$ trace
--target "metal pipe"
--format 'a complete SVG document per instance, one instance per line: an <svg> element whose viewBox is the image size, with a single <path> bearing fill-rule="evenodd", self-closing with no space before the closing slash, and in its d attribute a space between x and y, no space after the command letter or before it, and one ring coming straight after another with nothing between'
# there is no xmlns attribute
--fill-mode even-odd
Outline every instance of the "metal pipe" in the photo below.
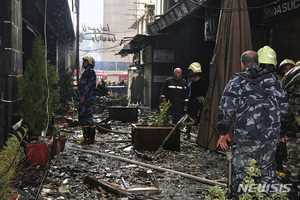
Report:
<svg viewBox="0 0 300 200"><path fill-rule="evenodd" d="M102 143L123 143L132 142L132 140L97 140L96 139L95 144ZM78 139L68 139L68 141L78 141Z"/></svg>
<svg viewBox="0 0 300 200"><path fill-rule="evenodd" d="M232 163L233 155L232 146L229 146L229 151L227 152L228 168L228 181L227 185L228 189L228 194L231 195L232 195Z"/></svg>
<svg viewBox="0 0 300 200"><path fill-rule="evenodd" d="M126 162L135 164L154 169L160 171L165 171L180 175L187 178L193 179L197 181L205 183L211 185L219 185L224 188L228 187L227 186L227 184L222 183L215 181L210 180L208 179L202 178L188 174L181 172L160 167L159 167L141 162L133 160L132 160L118 156L111 155L94 151L86 150L77 148L69 147L68 148L69 150L80 151L87 153L94 154L102 156L105 156L116 159Z"/></svg>

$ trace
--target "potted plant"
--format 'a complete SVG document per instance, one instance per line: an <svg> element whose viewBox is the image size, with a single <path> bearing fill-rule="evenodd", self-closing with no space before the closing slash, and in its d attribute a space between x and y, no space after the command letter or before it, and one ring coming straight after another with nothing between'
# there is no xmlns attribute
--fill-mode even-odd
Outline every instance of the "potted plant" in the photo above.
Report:
<svg viewBox="0 0 300 200"><path fill-rule="evenodd" d="M29 164L38 164L45 165L49 154L49 150L53 142L53 137L51 136L44 137L44 141L40 142L38 139L44 129L46 136L50 120L50 117L57 109L59 101L59 88L57 84L59 77L56 71L56 66L50 65L50 61L45 62L45 48L40 36L34 39L31 58L26 63L26 67L24 71L24 76L19 78L18 87L18 91L22 98L21 107L22 105L21 114L28 127L29 140L26 145L27 149L27 155L29 158ZM31 143L32 140L37 141L36 143ZM50 141L45 141L46 137Z"/></svg>
<svg viewBox="0 0 300 200"><path fill-rule="evenodd" d="M121 105L122 106L128 106L128 96L125 94L124 93L121 97L121 103L120 101Z"/></svg>
<svg viewBox="0 0 300 200"><path fill-rule="evenodd" d="M134 149L141 150L145 150L156 151L160 146L169 133L174 129L170 126L171 116L167 114L167 111L171 105L170 101L165 101L162 103L160 115L155 117L149 117L146 113L140 125L132 124L132 137L133 145ZM174 135L169 141L164 144L164 149L176 151L180 151L180 130L177 130Z"/></svg>
<svg viewBox="0 0 300 200"><path fill-rule="evenodd" d="M80 125L80 123L78 119L78 112L79 102L72 100L72 102L70 104L70 109L67 113L65 117L65 119L67 122L69 126L75 126Z"/></svg>
<svg viewBox="0 0 300 200"><path fill-rule="evenodd" d="M62 134L60 130L60 127L56 125L54 126L53 135L54 140L53 147L53 155L58 154L58 152L62 152L64 150L65 144L65 143L67 140L66 134Z"/></svg>

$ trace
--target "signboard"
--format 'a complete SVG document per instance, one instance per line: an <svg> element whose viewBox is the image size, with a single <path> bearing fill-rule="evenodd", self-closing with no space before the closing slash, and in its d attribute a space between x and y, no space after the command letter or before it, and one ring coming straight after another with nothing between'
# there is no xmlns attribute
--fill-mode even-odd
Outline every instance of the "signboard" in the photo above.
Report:
<svg viewBox="0 0 300 200"><path fill-rule="evenodd" d="M273 20L287 16L294 14L298 14L300 10L300 0L281 0L265 8L264 9L264 15L263 20Z"/></svg>
<svg viewBox="0 0 300 200"><path fill-rule="evenodd" d="M106 27L102 27L100 24L100 28L96 27L88 27L84 24L82 24L82 28L83 32L88 32L83 34L81 32L80 37L80 42L82 42L82 40L91 40L94 42L98 42L103 41L103 42L107 41L111 42L115 42L116 40L115 34L110 33L110 29L108 23ZM84 36L86 35L91 35L91 37L89 38L85 38Z"/></svg>
<svg viewBox="0 0 300 200"><path fill-rule="evenodd" d="M153 62L160 63L173 63L174 61L174 50L154 50L153 53Z"/></svg>

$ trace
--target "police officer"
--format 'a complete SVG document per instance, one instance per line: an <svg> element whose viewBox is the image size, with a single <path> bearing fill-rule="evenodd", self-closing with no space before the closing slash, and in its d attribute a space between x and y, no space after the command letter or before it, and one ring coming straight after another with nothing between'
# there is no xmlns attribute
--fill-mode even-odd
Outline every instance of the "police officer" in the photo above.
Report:
<svg viewBox="0 0 300 200"><path fill-rule="evenodd" d="M295 199L299 199L297 190L297 186L300 180L299 177L300 171L300 148L299 150L300 144L300 106L300 71L299 62L298 60L296 67L292 68L288 73L286 73L282 80L282 81L286 88L292 108L292 120L289 125L289 127L286 133L287 156L286 171L286 179L292 183L291 191L289 193L289 199L291 200Z"/></svg>
<svg viewBox="0 0 300 200"><path fill-rule="evenodd" d="M188 85L189 91L189 101L187 111L188 115L196 119L196 123L199 123L202 110L204 102L204 99L208 88L208 84L207 83L201 75L202 75L202 70L201 65L197 62L193 62L189 67L188 69L190 73L190 76L192 76ZM190 132L191 126L187 126L187 133L185 137L184 136L184 140L186 140L190 139Z"/></svg>
<svg viewBox="0 0 300 200"><path fill-rule="evenodd" d="M242 184L245 180L247 175L246 168L253 158L257 161L256 167L261 170L261 176L257 182L263 184L266 192L272 192L272 187L276 182L275 155L277 147L280 141L285 142L284 136L290 119L291 109L287 93L283 84L278 78L275 69L277 63L276 56L276 52L267 45L257 52L251 51L247 51L242 54L241 59L242 72L237 73L232 76L225 88L220 102L218 127L220 135L217 145L224 149L228 148L227 140L230 141L229 130L234 114L236 116L234 124L234 133L235 149L233 161L233 170L234 190L236 198L240 195L245 192L242 188Z"/></svg>
<svg viewBox="0 0 300 200"><path fill-rule="evenodd" d="M166 79L161 90L160 101L161 103L164 99L169 100L170 100L171 106L168 110L166 114L171 115L173 116L173 124L175 124L179 121L181 116L181 112L184 110L185 111L187 110L188 98L188 85L186 80L182 78L182 71L179 67L174 70L174 76Z"/></svg>
<svg viewBox="0 0 300 200"><path fill-rule="evenodd" d="M93 117L91 107L92 109L92 105L96 98L96 92L95 94L96 84L96 75L94 70L95 62L94 58L91 56L87 56L83 57L83 65L82 65L85 70L82 75L79 81L78 86L78 93L75 99L75 100L79 102L79 116L78 116L80 124L81 124L83 132L83 138L81 141L77 141L76 143L82 145L87 144L94 143L95 137L95 127L93 121Z"/></svg>

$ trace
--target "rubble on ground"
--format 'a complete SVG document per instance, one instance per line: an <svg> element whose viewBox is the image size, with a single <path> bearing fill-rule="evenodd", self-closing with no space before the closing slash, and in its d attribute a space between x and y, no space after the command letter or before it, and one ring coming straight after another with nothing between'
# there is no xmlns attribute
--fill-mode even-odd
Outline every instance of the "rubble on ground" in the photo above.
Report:
<svg viewBox="0 0 300 200"><path fill-rule="evenodd" d="M132 146L131 137L131 122L110 121L112 131L124 133L120 134L111 132L107 133L96 133L96 143L82 146L74 142L82 139L82 132L80 126L73 127L65 126L60 129L67 134L68 139L64 151L54 157L51 162L47 170L47 166L40 166L29 178L20 180L19 191L23 199L29 200L36 199L37 193L40 193L37 199L45 199L49 200L60 199L67 199L71 200L80 199L120 199L124 200L129 199L176 199L180 200L185 199L205 199L205 196L209 194L209 190L212 186L191 178L183 177L180 173L187 174L197 177L214 181L225 184L227 183L227 176L228 164L226 160L226 156L217 152L208 150L195 144L198 127L193 125L191 139L187 142L182 140L186 133L181 132L180 138L181 138L180 152L164 150L153 160L145 160L141 155L151 155L155 152L145 151L135 151ZM84 177L89 177L103 183L111 184L122 192L128 189L138 188L141 193L132 193L127 196L118 194L118 192L94 186L84 183ZM138 164L134 164L117 159L119 157L137 162L145 163L146 166ZM159 192L154 193L142 191L148 188L158 188ZM158 167L169 171L158 170L147 166ZM29 173L37 167L34 167L23 173ZM94 154L93 152L101 153L101 155ZM87 153L82 151L89 151L93 153ZM180 172L174 174L173 171Z"/></svg>

